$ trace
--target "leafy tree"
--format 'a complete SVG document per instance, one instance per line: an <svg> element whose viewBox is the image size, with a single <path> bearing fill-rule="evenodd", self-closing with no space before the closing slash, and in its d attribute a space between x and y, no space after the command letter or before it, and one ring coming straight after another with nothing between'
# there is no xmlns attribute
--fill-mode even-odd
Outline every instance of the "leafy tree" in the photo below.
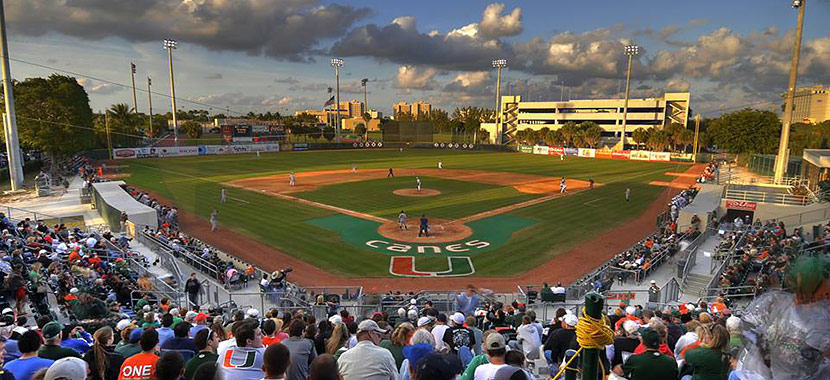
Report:
<svg viewBox="0 0 830 380"><path fill-rule="evenodd" d="M140 134L141 129L139 125L141 121L140 117L133 112L134 110L125 103L119 103L111 106L108 110L110 121L110 132L112 136L113 145L116 147L133 147L138 145L141 139Z"/></svg>
<svg viewBox="0 0 830 380"><path fill-rule="evenodd" d="M694 144L694 132L688 129L683 129L679 136L677 141L682 147L681 151L685 152L687 146Z"/></svg>
<svg viewBox="0 0 830 380"><path fill-rule="evenodd" d="M484 129L480 129L477 135L479 144L480 143L485 143L489 142L490 135L489 131L488 131Z"/></svg>
<svg viewBox="0 0 830 380"><path fill-rule="evenodd" d="M366 134L367 130L366 126L362 123L358 123L355 125L354 132L355 134L362 137Z"/></svg>
<svg viewBox="0 0 830 380"><path fill-rule="evenodd" d="M548 146L557 146L561 145L564 139L563 135L561 130L551 130L544 136L544 140Z"/></svg>
<svg viewBox="0 0 830 380"><path fill-rule="evenodd" d="M21 82L14 82L15 105L20 141L22 146L43 151L56 159L52 161L53 165L61 158L97 145L93 128L93 113L90 107L87 93L74 77L53 74L46 78L28 78Z"/></svg>
<svg viewBox="0 0 830 380"><path fill-rule="evenodd" d="M588 146L593 148L597 146L600 140L602 131L603 131L601 127L595 123L591 122L584 122L579 125L583 130L582 136L584 141Z"/></svg>
<svg viewBox="0 0 830 380"><path fill-rule="evenodd" d="M671 137L670 133L664 130L660 129L653 129L649 135L648 143L647 144L652 150L660 152L664 151L671 143Z"/></svg>
<svg viewBox="0 0 830 380"><path fill-rule="evenodd" d="M365 136L364 137L365 140L368 140L368 127L371 120L371 116L368 112L364 112L366 113L363 113L362 118L364 121L364 126L367 127L365 132L364 133Z"/></svg>
<svg viewBox="0 0 830 380"><path fill-rule="evenodd" d="M472 133L472 132L480 129L480 124L484 122L492 122L495 116L494 111L485 108L475 107L465 107L461 108L456 108L452 116L451 120L456 121L461 123L463 131L467 133Z"/></svg>
<svg viewBox="0 0 830 380"><path fill-rule="evenodd" d="M712 142L720 149L733 153L754 153L769 154L777 151L781 130L781 123L776 114L770 111L765 111L749 109L745 109L722 115L718 118L713 120L707 127L707 134L711 135Z"/></svg>
<svg viewBox="0 0 830 380"><path fill-rule="evenodd" d="M197 139L197 138L201 137L202 133L202 129L200 124L192 120L187 120L181 126L182 130L186 133L189 138Z"/></svg>
<svg viewBox="0 0 830 380"><path fill-rule="evenodd" d="M561 132L561 133L566 144L574 144L575 140L578 136L580 130L579 126L575 123L571 122L568 122L558 130Z"/></svg>
<svg viewBox="0 0 830 380"><path fill-rule="evenodd" d="M335 138L335 131L333 127L327 126L323 128L323 133L322 131L323 136L326 140L331 141Z"/></svg>
<svg viewBox="0 0 830 380"><path fill-rule="evenodd" d="M650 132L646 129L641 127L636 129L632 132L632 139L639 145L644 145L648 143L649 139Z"/></svg>

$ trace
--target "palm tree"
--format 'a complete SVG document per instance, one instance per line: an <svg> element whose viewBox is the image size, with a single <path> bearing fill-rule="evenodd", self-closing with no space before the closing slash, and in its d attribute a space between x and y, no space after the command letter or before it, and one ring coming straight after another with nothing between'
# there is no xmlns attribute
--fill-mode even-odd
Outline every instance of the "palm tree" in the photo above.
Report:
<svg viewBox="0 0 830 380"><path fill-rule="evenodd" d="M641 127L636 129L632 132L632 138L638 145L642 145L647 143L649 139L649 131Z"/></svg>
<svg viewBox="0 0 830 380"><path fill-rule="evenodd" d="M367 112L364 112L362 116L366 130L365 132L364 141L368 140L368 131L369 123L371 119L371 115Z"/></svg>
<svg viewBox="0 0 830 380"><path fill-rule="evenodd" d="M581 130L578 125L572 122L568 122L558 130L562 133L563 138L566 143L573 143L575 138Z"/></svg>
<svg viewBox="0 0 830 380"><path fill-rule="evenodd" d="M130 135L134 135L133 124L134 115L131 108L126 103L120 103L114 104L105 112L108 112L111 118L111 130L117 130L117 146L126 146L131 137Z"/></svg>

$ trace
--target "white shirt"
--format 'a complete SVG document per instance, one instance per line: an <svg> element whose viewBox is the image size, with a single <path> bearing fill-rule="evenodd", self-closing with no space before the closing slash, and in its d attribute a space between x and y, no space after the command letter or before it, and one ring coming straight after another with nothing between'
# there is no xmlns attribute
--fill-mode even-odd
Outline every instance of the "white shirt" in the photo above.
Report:
<svg viewBox="0 0 830 380"><path fill-rule="evenodd" d="M698 340L698 336L694 331L689 331L678 339L675 345L674 354L675 352L675 357L678 361L681 360L681 356L680 356L682 349Z"/></svg>
<svg viewBox="0 0 830 380"><path fill-rule="evenodd" d="M235 347L237 344L235 339L233 338L227 340L221 341L218 344L216 352L220 353L227 349L231 347Z"/></svg>
<svg viewBox="0 0 830 380"><path fill-rule="evenodd" d="M218 351L217 365L218 369L222 374L224 379L233 380L258 380L263 378L265 374L262 369L265 348L258 348L240 347L232 346L223 351Z"/></svg>
<svg viewBox="0 0 830 380"><path fill-rule="evenodd" d="M552 287L551 289L554 294L562 294L566 293L566 289L563 287L554 286L556 287Z"/></svg>
<svg viewBox="0 0 830 380"><path fill-rule="evenodd" d="M436 325L431 331L435 339L436 344L434 349L438 352L445 352L449 351L449 348L443 340L444 334L450 327L446 325Z"/></svg>
<svg viewBox="0 0 830 380"><path fill-rule="evenodd" d="M541 345L541 338L538 333L536 328L531 324L520 325L517 331L517 339L521 342L523 354L527 357L537 357L539 348ZM536 354L531 355L534 351Z"/></svg>
<svg viewBox="0 0 830 380"><path fill-rule="evenodd" d="M503 367L507 367L507 364L500 364L500 365L488 363L487 364L483 364L476 368L475 374L474 376L474 380L491 380L495 374L497 370Z"/></svg>
<svg viewBox="0 0 830 380"><path fill-rule="evenodd" d="M390 351L377 346L369 340L359 342L355 347L347 351L340 356L337 361L338 368L343 380L398 380L398 371L393 357Z"/></svg>

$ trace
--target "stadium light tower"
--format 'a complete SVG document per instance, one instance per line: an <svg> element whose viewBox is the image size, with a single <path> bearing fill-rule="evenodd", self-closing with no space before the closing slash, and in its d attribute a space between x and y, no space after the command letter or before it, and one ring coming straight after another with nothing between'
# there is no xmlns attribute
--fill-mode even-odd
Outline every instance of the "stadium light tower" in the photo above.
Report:
<svg viewBox="0 0 830 380"><path fill-rule="evenodd" d="M774 183L779 184L782 182L787 168L788 145L790 126L792 117L793 105L797 81L797 72L800 55L802 37L803 23L805 12L805 6L806 0L792 0L792 7L799 10L797 21L796 33L790 72L786 104L782 122L782 130L779 145L779 149L775 164Z"/></svg>
<svg viewBox="0 0 830 380"><path fill-rule="evenodd" d="M169 65L169 72L170 90L172 106L172 116L174 131L174 142L177 147L178 145L178 128L176 112L177 112L176 102L174 81L173 64L173 50L175 50L177 45L177 41L170 39L165 39L163 42L163 47L168 51Z"/></svg>
<svg viewBox="0 0 830 380"><path fill-rule="evenodd" d="M496 116L495 120L497 125L496 129L497 133L497 143L501 144L503 140L503 129L500 123L501 116L500 101L500 83L501 73L503 68L507 67L507 59L496 59L492 61L492 66L497 69L497 80L495 96L495 105L494 112L496 112Z"/></svg>
<svg viewBox="0 0 830 380"><path fill-rule="evenodd" d="M639 54L639 45L629 45L624 47L624 53L628 58L625 92L624 107L623 111L622 126L621 145L621 149L625 149L625 137L627 122L627 118L628 106L630 90L630 80L632 64L633 57Z"/></svg>
<svg viewBox="0 0 830 380"><path fill-rule="evenodd" d="M331 58L331 66L335 68L336 90L336 123L335 130L336 142L340 143L341 139L341 129L340 112L339 89L339 68L344 65L344 60L340 58Z"/></svg>
<svg viewBox="0 0 830 380"><path fill-rule="evenodd" d="M3 0L0 0L0 42L2 53L2 76L3 92L6 112L3 120L6 144L11 191L23 189L24 183L24 177L22 167L23 162L19 144L16 117L14 107L14 100L12 80L10 69Z"/></svg>

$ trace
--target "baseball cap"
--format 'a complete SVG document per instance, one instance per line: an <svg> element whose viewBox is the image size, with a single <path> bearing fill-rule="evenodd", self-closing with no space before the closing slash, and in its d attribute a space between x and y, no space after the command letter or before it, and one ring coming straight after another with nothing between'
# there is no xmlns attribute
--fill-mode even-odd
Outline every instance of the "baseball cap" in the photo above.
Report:
<svg viewBox="0 0 830 380"><path fill-rule="evenodd" d="M430 353L423 357L415 365L415 371L420 379L453 379L464 370L458 355L434 353Z"/></svg>
<svg viewBox="0 0 830 380"><path fill-rule="evenodd" d="M343 322L341 316L337 314L333 315L327 320L332 324L339 324Z"/></svg>
<svg viewBox="0 0 830 380"><path fill-rule="evenodd" d="M421 359L430 354L434 352L434 348L427 343L417 343L412 345L404 346L403 350L403 354L405 358L409 360L410 363L418 363Z"/></svg>
<svg viewBox="0 0 830 380"><path fill-rule="evenodd" d="M576 315L572 314L567 314L562 318L565 323L570 326L576 326L578 322L578 318Z"/></svg>
<svg viewBox="0 0 830 380"><path fill-rule="evenodd" d="M143 329L141 328L135 328L130 334L129 339L131 342L134 341L138 341L140 338L143 331Z"/></svg>
<svg viewBox="0 0 830 380"><path fill-rule="evenodd" d="M626 320L623 324L623 328L627 333L632 334L636 333L640 327L641 326L634 321L632 320Z"/></svg>
<svg viewBox="0 0 830 380"><path fill-rule="evenodd" d="M636 312L636 308L633 306L627 306L625 310L626 314L629 314L634 315Z"/></svg>
<svg viewBox="0 0 830 380"><path fill-rule="evenodd" d="M645 345L651 347L655 347L659 346L660 342L660 337L659 333L655 330L649 327L644 328L640 329L640 335Z"/></svg>
<svg viewBox="0 0 830 380"><path fill-rule="evenodd" d="M194 319L197 323L198 322L206 321L208 315L205 313L200 313L202 312L198 313Z"/></svg>
<svg viewBox="0 0 830 380"><path fill-rule="evenodd" d="M380 333L386 333L388 330L381 329L377 324L376 322L370 319L369 319L362 321L358 326L358 332L372 331Z"/></svg>
<svg viewBox="0 0 830 380"><path fill-rule="evenodd" d="M459 325L463 325L465 318L463 314L458 312L456 312L451 316L451 320L455 323Z"/></svg>
<svg viewBox="0 0 830 380"><path fill-rule="evenodd" d="M44 376L44 380L66 379L73 380L85 380L87 376L87 363L82 359L74 357L66 357L56 361L49 367Z"/></svg>
<svg viewBox="0 0 830 380"><path fill-rule="evenodd" d="M417 320L417 327L427 326L428 325L432 322L430 318L425 316L426 317L422 317Z"/></svg>
<svg viewBox="0 0 830 380"><path fill-rule="evenodd" d="M130 319L123 319L116 323L116 330L123 330L132 323Z"/></svg>
<svg viewBox="0 0 830 380"><path fill-rule="evenodd" d="M650 283L651 284L656 284L656 281L655 280L651 280Z"/></svg>
<svg viewBox="0 0 830 380"><path fill-rule="evenodd" d="M48 323L43 327L42 331L42 335L44 339L52 339L57 337L63 332L64 326L60 323L56 321L53 321Z"/></svg>
<svg viewBox="0 0 830 380"><path fill-rule="evenodd" d="M185 320L189 320L188 321L192 320L196 317L198 313L195 313L197 312L190 310L192 311L188 311L185 316Z"/></svg>
<svg viewBox="0 0 830 380"><path fill-rule="evenodd" d="M505 339L501 333L493 333L489 335L485 341L485 345L487 350L491 350L506 349L506 344Z"/></svg>
<svg viewBox="0 0 830 380"><path fill-rule="evenodd" d="M14 313L13 309L9 308L6 308L2 310L2 314L5 315L13 315Z"/></svg>
<svg viewBox="0 0 830 380"><path fill-rule="evenodd" d="M259 311L256 309L252 308L252 309L247 310L246 315L247 317L252 318L257 318L259 315Z"/></svg>

